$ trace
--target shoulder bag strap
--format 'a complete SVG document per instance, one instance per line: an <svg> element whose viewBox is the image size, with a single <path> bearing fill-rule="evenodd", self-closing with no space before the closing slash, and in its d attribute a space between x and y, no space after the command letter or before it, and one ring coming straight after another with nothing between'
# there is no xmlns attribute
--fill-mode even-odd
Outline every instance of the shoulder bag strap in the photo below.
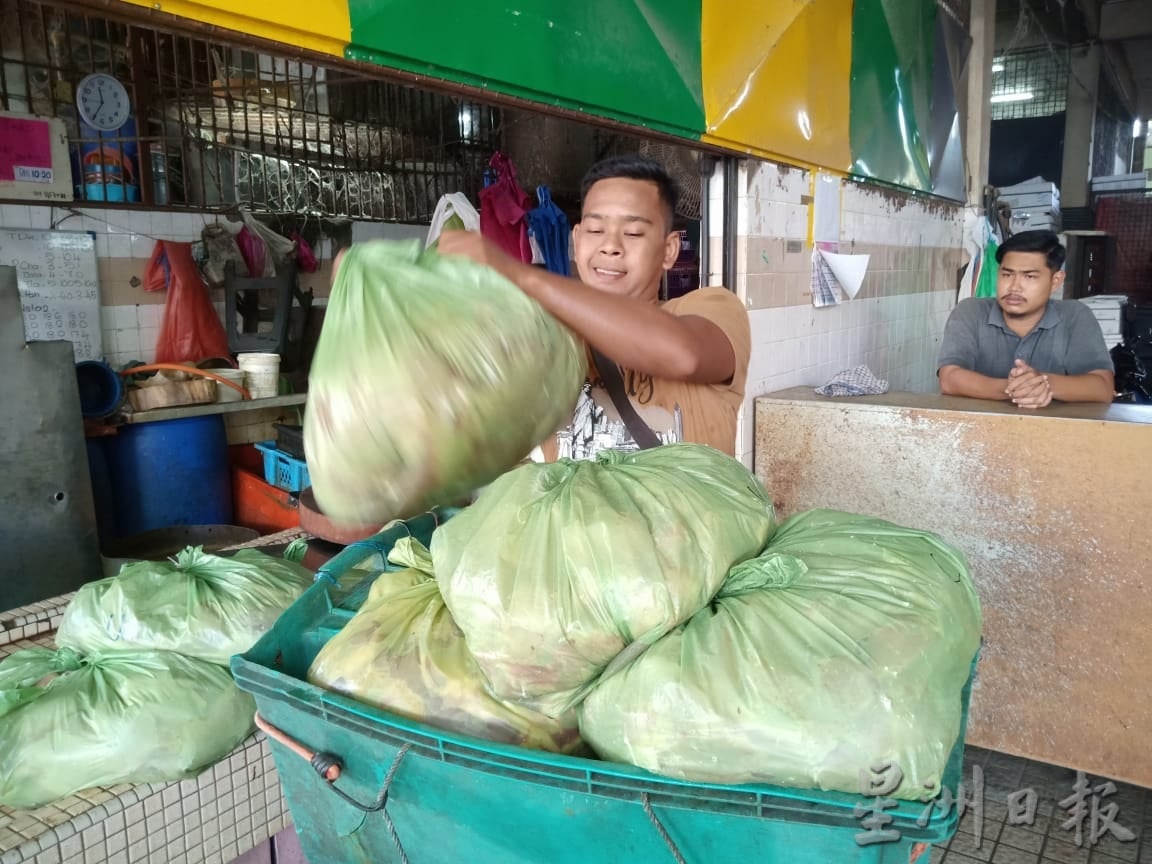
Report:
<svg viewBox="0 0 1152 864"><path fill-rule="evenodd" d="M589 346L592 356L609 395L627 429L640 449L649 449L657 446L661 446L662 442L653 430L640 418L625 391L623 379L618 368L617 364L593 347Z"/></svg>

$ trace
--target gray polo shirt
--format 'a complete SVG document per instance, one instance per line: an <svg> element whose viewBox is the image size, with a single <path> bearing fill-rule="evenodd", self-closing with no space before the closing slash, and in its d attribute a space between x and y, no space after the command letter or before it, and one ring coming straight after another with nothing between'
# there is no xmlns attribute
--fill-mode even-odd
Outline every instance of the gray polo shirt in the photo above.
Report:
<svg viewBox="0 0 1152 864"><path fill-rule="evenodd" d="M1088 307L1078 301L1049 301L1043 317L1028 335L1021 338L1008 328L996 298L970 298L960 302L950 315L946 325L939 354L938 369L951 364L993 378L1006 378L1016 359L1021 359L1039 372L1064 375L1080 375L1096 370L1113 371L1113 364L1099 324Z"/></svg>

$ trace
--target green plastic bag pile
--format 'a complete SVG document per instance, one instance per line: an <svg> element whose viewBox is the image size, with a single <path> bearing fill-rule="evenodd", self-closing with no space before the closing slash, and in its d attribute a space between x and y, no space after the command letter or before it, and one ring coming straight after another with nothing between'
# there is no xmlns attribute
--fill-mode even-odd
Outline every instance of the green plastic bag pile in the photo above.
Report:
<svg viewBox="0 0 1152 864"><path fill-rule="evenodd" d="M68 605L57 633L56 644L80 652L145 649L171 651L226 666L231 656L247 651L313 580L309 571L297 564L252 550L240 550L230 557L217 556L189 546L170 561L145 561L125 565L117 576L84 585Z"/></svg>
<svg viewBox="0 0 1152 864"><path fill-rule="evenodd" d="M525 465L496 480L474 503L435 532L431 548L436 576L445 601L494 694L558 717L575 706L600 675L625 662L709 603L732 565L758 554L775 530L774 509L766 491L739 462L704 445L678 444L628 454L609 450L593 461Z"/></svg>
<svg viewBox="0 0 1152 864"><path fill-rule="evenodd" d="M68 649L27 649L0 661L0 803L13 808L35 808L89 787L179 780L193 777L238 745L250 732L255 706L251 697L237 689L227 669L170 652L129 651L81 656Z"/></svg>
<svg viewBox="0 0 1152 864"><path fill-rule="evenodd" d="M388 562L407 568L378 574L360 611L320 650L307 675L310 682L377 707L457 733L534 749L571 753L580 747L575 711L557 721L529 709L497 700L485 690L483 677L469 653L462 634L446 608L431 574L432 562L428 552L416 539L404 538L391 551Z"/></svg>
<svg viewBox="0 0 1152 864"><path fill-rule="evenodd" d="M36 648L17 652L0 662L0 804L21 808L40 806L91 786L183 780L194 776L233 750L252 731L255 703L236 686L226 665L233 654L247 651L312 581L302 566L251 550L241 550L233 558L211 555L190 547L168 562L139 562L123 566L120 575L83 586L66 608L57 636L57 650Z"/></svg>
<svg viewBox="0 0 1152 864"><path fill-rule="evenodd" d="M313 492L323 512L339 524L378 525L465 497L515 464L562 424L573 407L586 372L585 353L572 335L540 306L493 270L458 257L442 257L419 242L375 241L350 247L337 272L310 374L304 437Z"/></svg>
<svg viewBox="0 0 1152 864"><path fill-rule="evenodd" d="M785 521L763 554L735 567L714 601L617 675L601 682L580 708L580 733L602 758L634 764L671 777L702 782L729 783L755 782L858 793L860 770L890 760L902 769L905 781L892 797L911 799L931 797L939 791L948 756L959 735L962 716L961 694L980 641L981 617L978 600L962 556L933 535L861 516L819 509Z"/></svg>

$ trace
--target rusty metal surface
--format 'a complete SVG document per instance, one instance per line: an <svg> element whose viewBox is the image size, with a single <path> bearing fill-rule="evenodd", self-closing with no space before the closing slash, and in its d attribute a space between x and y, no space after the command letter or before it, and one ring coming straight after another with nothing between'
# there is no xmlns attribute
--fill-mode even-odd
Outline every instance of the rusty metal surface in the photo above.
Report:
<svg viewBox="0 0 1152 864"><path fill-rule="evenodd" d="M1149 540L1151 428L1147 413L1086 406L1064 406L1060 412L1026 414L989 403L901 393L863 401L822 399L802 390L761 398L756 405L756 471L784 515L820 506L872 515L939 534L967 555L985 612L985 642L971 709L968 743L1152 787L1152 668L1146 661L1152 642L1152 592L1147 577L1152 571L1152 544Z"/></svg>

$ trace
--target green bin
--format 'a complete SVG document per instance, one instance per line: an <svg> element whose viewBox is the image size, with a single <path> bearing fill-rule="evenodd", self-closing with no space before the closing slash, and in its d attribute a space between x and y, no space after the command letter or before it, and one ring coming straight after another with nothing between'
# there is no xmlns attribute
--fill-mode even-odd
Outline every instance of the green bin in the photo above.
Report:
<svg viewBox="0 0 1152 864"><path fill-rule="evenodd" d="M677 781L628 766L534 751L451 734L311 685L305 680L308 668L322 646L346 624L364 600L376 570L350 571L375 553L383 570L388 549L402 536L412 535L427 545L435 526L450 514L436 511L394 526L342 553L318 574L316 582L250 651L231 660L238 685L255 697L262 720L298 745L295 750L273 739L271 745L286 798L306 857L314 864L616 864L623 862L709 864L768 864L928 864L927 844L942 843L956 831L957 810L904 801L883 811L898 838L873 843L863 824L870 801L862 796L760 785L728 786ZM962 694L964 723L945 772L945 786L958 794L971 679ZM339 762L340 776L330 782L321 775ZM318 754L309 762L300 749Z"/></svg>

